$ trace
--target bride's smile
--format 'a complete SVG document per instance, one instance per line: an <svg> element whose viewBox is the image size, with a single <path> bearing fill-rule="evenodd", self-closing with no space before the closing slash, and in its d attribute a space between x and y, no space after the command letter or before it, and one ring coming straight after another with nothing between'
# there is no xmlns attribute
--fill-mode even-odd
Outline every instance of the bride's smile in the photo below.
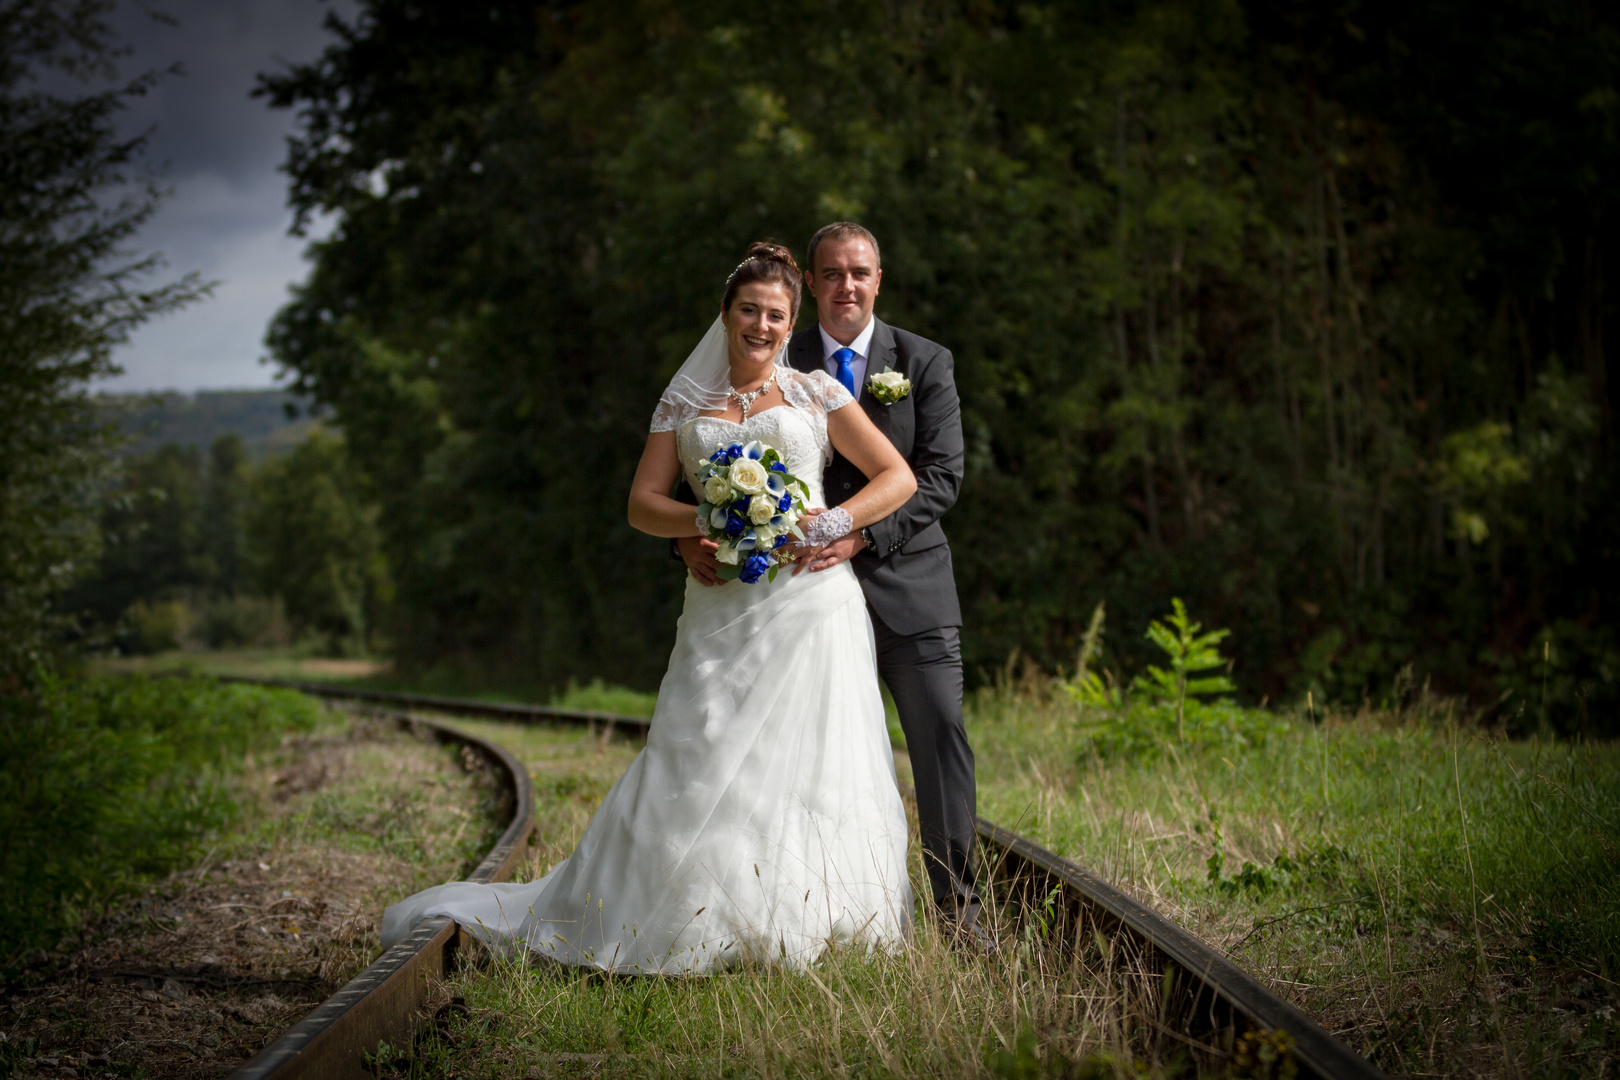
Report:
<svg viewBox="0 0 1620 1080"><path fill-rule="evenodd" d="M772 364L793 328L793 298L785 287L774 282L760 281L741 285L728 308L721 312L726 331L732 383L739 390L748 388L762 380L770 373Z"/></svg>

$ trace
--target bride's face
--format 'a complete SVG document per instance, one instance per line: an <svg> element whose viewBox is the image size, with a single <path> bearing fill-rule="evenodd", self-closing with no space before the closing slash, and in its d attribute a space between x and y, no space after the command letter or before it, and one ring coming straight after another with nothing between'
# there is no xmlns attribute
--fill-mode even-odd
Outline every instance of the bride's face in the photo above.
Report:
<svg viewBox="0 0 1620 1080"><path fill-rule="evenodd" d="M726 328L730 360L733 367L747 370L771 363L792 330L792 299L787 289L779 284L766 282L752 282L739 288L728 311L721 313Z"/></svg>

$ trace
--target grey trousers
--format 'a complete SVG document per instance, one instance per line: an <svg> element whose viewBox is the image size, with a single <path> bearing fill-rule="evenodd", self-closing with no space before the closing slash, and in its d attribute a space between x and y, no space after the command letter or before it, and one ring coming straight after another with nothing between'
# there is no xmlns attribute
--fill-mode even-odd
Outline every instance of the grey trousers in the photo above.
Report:
<svg viewBox="0 0 1620 1080"><path fill-rule="evenodd" d="M914 777L924 862L935 899L945 917L971 925L981 908L974 867L976 806L975 758L965 735L962 707L963 679L959 627L942 627L907 636L894 632L869 608L875 634L878 671L896 704Z"/></svg>

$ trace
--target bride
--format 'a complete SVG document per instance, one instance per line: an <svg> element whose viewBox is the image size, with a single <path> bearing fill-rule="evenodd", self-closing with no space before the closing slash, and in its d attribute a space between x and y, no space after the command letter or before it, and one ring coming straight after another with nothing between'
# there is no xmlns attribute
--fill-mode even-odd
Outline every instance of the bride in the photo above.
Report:
<svg viewBox="0 0 1620 1080"><path fill-rule="evenodd" d="M748 961L805 967L835 942L896 948L909 929L912 901L906 866L907 825L896 782L875 668L873 633L861 589L848 563L800 574L820 546L894 513L916 490L910 467L842 387L825 372L799 373L786 365L785 350L797 314L802 276L790 252L757 242L727 281L720 316L661 396L629 498L629 521L642 532L670 538L700 535L692 507L667 496L681 474L698 491L697 470L713 451L733 443L757 440L775 447L808 490L810 513L795 569L772 582L704 584L689 576L670 664L660 688L646 746L606 797L572 855L529 884L447 884L413 895L385 912L382 943L391 947L425 917L450 914L488 944L615 972L699 973ZM840 506L826 510L821 475L835 447L871 479L864 489Z"/></svg>

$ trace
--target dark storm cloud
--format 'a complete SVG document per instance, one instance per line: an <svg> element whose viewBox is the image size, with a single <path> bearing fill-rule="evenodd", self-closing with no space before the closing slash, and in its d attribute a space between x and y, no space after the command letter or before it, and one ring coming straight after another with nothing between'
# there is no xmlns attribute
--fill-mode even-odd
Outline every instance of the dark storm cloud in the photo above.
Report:
<svg viewBox="0 0 1620 1080"><path fill-rule="evenodd" d="M352 17L353 3L310 0L162 0L159 9L174 17L178 25L165 25L145 15L147 4L122 3L113 21L136 52L122 63L126 73L180 63L186 74L165 78L154 92L132 104L124 121L129 132L152 129L148 160L164 166L173 194L137 239L141 251L162 251L174 275L194 271L221 282L212 299L144 327L115 356L126 374L106 384L106 389L188 389L271 385L274 368L259 363L265 326L286 297L288 284L304 276L303 241L285 234L291 218L285 206L285 177L278 172L294 117L250 96L257 74L315 58L332 39L321 27L329 11Z"/></svg>

